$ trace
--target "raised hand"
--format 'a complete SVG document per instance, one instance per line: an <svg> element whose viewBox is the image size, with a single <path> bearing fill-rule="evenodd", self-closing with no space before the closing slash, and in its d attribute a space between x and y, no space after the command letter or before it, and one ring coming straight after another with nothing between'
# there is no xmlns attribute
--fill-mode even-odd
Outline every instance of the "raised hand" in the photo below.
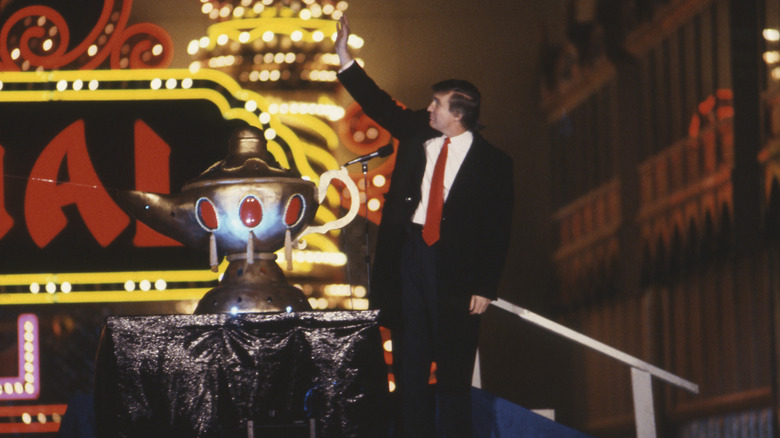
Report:
<svg viewBox="0 0 780 438"><path fill-rule="evenodd" d="M348 41L351 33L348 21L346 15L342 15L337 24L337 35L335 43L335 51L340 59L341 66L344 66L353 60L352 56L349 54Z"/></svg>

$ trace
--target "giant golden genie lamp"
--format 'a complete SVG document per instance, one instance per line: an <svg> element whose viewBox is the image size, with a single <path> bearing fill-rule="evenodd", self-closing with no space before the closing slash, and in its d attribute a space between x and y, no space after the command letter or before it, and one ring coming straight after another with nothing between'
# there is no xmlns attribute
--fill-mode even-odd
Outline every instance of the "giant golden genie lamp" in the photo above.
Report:
<svg viewBox="0 0 780 438"><path fill-rule="evenodd" d="M170 195L136 191L120 191L115 194L116 200L124 210L155 230L187 245L209 251L212 270L216 271L222 256L226 256L229 264L218 286L206 293L197 306L195 313L228 313L302 311L311 309L302 291L290 285L277 264L274 252L284 246L289 254L293 245L306 234L321 233L347 225L357 214L359 207L358 189L344 168L325 172L320 178L319 186L298 176L292 171L281 167L267 150L267 145L262 131L252 126L235 130L230 140L227 157L184 185L180 193ZM333 179L342 181L350 193L352 202L347 215L320 226L310 226L320 202L324 199L326 190Z"/></svg>

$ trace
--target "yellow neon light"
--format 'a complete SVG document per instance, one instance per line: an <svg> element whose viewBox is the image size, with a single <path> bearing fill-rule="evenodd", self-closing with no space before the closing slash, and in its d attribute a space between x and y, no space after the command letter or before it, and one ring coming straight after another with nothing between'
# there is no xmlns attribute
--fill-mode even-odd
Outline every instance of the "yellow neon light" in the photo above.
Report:
<svg viewBox="0 0 780 438"><path fill-rule="evenodd" d="M310 130L317 134L323 139L330 150L334 150L338 147L340 142L337 135L329 125L316 116L300 114L289 114L281 115L278 116L282 122L300 129ZM328 164L335 165L335 160L332 156L328 155L330 157Z"/></svg>
<svg viewBox="0 0 780 438"><path fill-rule="evenodd" d="M321 250L327 252L338 252L339 250L337 246L330 240L326 236L318 234L309 234L302 238L308 244Z"/></svg>
<svg viewBox="0 0 780 438"><path fill-rule="evenodd" d="M194 283L216 283L219 279L219 274L204 270L99 272L87 273L60 273L14 274L0 275L0 286L21 286L26 288L34 283L44 287L51 283L58 285L69 283L73 286L82 285L92 285L103 286L123 284L129 281L138 284L148 280L151 284L159 280L164 280L168 286L163 290L101 291L79 291L71 292L55 291L51 293L44 291L36 292L0 293L0 305L74 304L79 303L167 301L199 300L212 286L179 288L171 287L169 283L175 282ZM316 251L312 254L306 254L310 251L294 251L295 273L305 275L311 272L316 263L335 266L342 266L346 257L329 239L321 235L309 235L304 238L311 246L328 248L325 252ZM316 260L323 257L332 259L319 262L303 261L299 259ZM218 271L224 272L228 262L224 260ZM284 262L283 251L279 250L279 264ZM335 262L332 256L337 256Z"/></svg>
<svg viewBox="0 0 780 438"><path fill-rule="evenodd" d="M114 284L123 283L129 280L137 283L146 280L153 281L159 279L163 279L168 282L205 282L217 280L219 275L207 269L201 270L161 271L96 272L84 273L49 273L27 274L14 274L0 275L0 285L6 286L13 285L29 285L33 283L44 284L52 282L58 284L67 282L73 284ZM228 264L224 261L220 268L225 268Z"/></svg>
<svg viewBox="0 0 780 438"><path fill-rule="evenodd" d="M0 91L0 101L12 102L17 101L117 101L140 100L208 100L215 104L227 120L239 119L259 128L263 128L257 116L243 108L231 108L230 104L221 93L208 88L128 90L98 89L94 90L84 89L77 91L73 90L29 91ZM268 108L268 102L264 97L257 93L241 88L239 84L228 75L217 70L201 69L194 73L186 69L173 69L169 70L133 70L128 72L113 70L67 71L53 71L48 74L9 72L0 73L0 79L5 83L56 83L61 80L71 81L80 80L87 82L91 80L117 82L177 79L207 80L221 86L235 98L244 101L254 100L260 108ZM306 162L306 158L302 151L295 150L299 140L296 134L280 122L277 116L272 115L269 124L283 139L290 143L294 158L302 174L317 178L314 172ZM276 159L286 162L286 156L278 149L274 154Z"/></svg>
<svg viewBox="0 0 780 438"><path fill-rule="evenodd" d="M72 87L72 83L78 80L86 84L96 80L99 86L93 90L86 86L77 91L70 89L61 90L0 91L0 102L99 101L168 100L207 100L214 104L227 120L241 120L253 126L264 129L258 116L242 107L232 107L224 95L211 88L181 88L181 81L187 79L211 82L222 87L233 97L244 102L253 100L261 110L267 112L268 102L262 95L242 88L234 79L221 71L203 68L194 73L187 69L100 70L32 72L0 72L0 79L4 84L23 83L50 83L67 82L66 87ZM327 168L337 168L338 164L333 157L318 148L307 147L290 128L281 121L279 116L271 114L268 125L289 144L295 162L300 172L316 183L320 177L312 168L308 160L312 156ZM164 83L169 79L177 79L177 87L172 89L105 89L105 82L116 82L151 81L156 79ZM280 145L271 138L268 149L283 166L290 167L286 155ZM331 144L337 140L323 122L311 127ZM322 222L327 222L336 218L328 209L319 209L315 217ZM334 190L328 190L328 202L332 205L338 205L338 193ZM329 251L334 246L322 247L318 246L319 239L306 239L322 250ZM336 25L330 20L306 20L307 23L321 21Z"/></svg>
<svg viewBox="0 0 780 438"><path fill-rule="evenodd" d="M302 142L302 144L306 149L306 154L313 160L322 163L325 167L333 161L334 161L333 157L326 151L314 145L307 144ZM331 184L326 193L326 198L329 205L340 205L341 194ZM328 220L335 220L336 216L329 210L323 209L323 220L327 218L333 218Z"/></svg>
<svg viewBox="0 0 780 438"><path fill-rule="evenodd" d="M292 17L286 18L274 17L272 18L250 18L238 19L217 23L209 26L207 33L209 40L209 45L205 48L210 50L215 48L217 39L221 35L227 35L229 39L237 42L250 43L261 38L265 32L270 31L276 34L289 35L296 31L302 32L301 42L318 42L313 36L316 31L320 31L328 37L336 31L336 25L334 20L322 19L305 19ZM243 41L239 40L240 34L247 31L250 39Z"/></svg>
<svg viewBox="0 0 780 438"><path fill-rule="evenodd" d="M194 300L200 300L209 289L204 288L200 289L182 289L159 291L135 291L131 292L123 291L85 292L57 293L53 294L45 293L34 294L30 293L0 294L0 305L33 305L56 304L74 304L116 302L148 302Z"/></svg>

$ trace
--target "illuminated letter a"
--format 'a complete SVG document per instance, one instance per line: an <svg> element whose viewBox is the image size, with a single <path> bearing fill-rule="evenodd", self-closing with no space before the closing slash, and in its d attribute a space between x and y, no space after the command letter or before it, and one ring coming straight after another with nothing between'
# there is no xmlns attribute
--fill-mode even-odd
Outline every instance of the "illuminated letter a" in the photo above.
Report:
<svg viewBox="0 0 780 438"><path fill-rule="evenodd" d="M67 219L62 210L65 205L75 204L87 227L100 245L104 247L111 243L129 223L129 218L111 199L96 174L87 151L83 120L78 120L66 128L47 145L33 167L25 195L25 217L30 235L39 248L43 248L67 226ZM68 181L58 183L57 178L64 159L67 163Z"/></svg>
<svg viewBox="0 0 780 438"><path fill-rule="evenodd" d="M170 147L145 123L141 120L137 120L134 125L135 143L135 168L136 190L166 194L170 193L170 176L169 163ZM136 247L174 246L182 246L178 242L153 230L139 221L136 226L136 232L133 242Z"/></svg>

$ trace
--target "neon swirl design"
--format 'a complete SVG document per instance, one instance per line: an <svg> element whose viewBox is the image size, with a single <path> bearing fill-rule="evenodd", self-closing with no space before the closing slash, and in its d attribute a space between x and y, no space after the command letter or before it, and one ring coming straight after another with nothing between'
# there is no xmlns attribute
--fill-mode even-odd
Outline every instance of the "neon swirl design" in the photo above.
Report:
<svg viewBox="0 0 780 438"><path fill-rule="evenodd" d="M0 71L27 71L60 69L65 70L89 70L98 68L110 57L111 68L118 69L151 68L164 68L171 64L173 53L173 40L162 27L149 23L140 23L126 28L132 4L131 0L104 0L102 12L95 26L81 43L69 51L70 31L67 23L60 13L50 7L35 5L22 8L8 19L0 30Z"/></svg>

